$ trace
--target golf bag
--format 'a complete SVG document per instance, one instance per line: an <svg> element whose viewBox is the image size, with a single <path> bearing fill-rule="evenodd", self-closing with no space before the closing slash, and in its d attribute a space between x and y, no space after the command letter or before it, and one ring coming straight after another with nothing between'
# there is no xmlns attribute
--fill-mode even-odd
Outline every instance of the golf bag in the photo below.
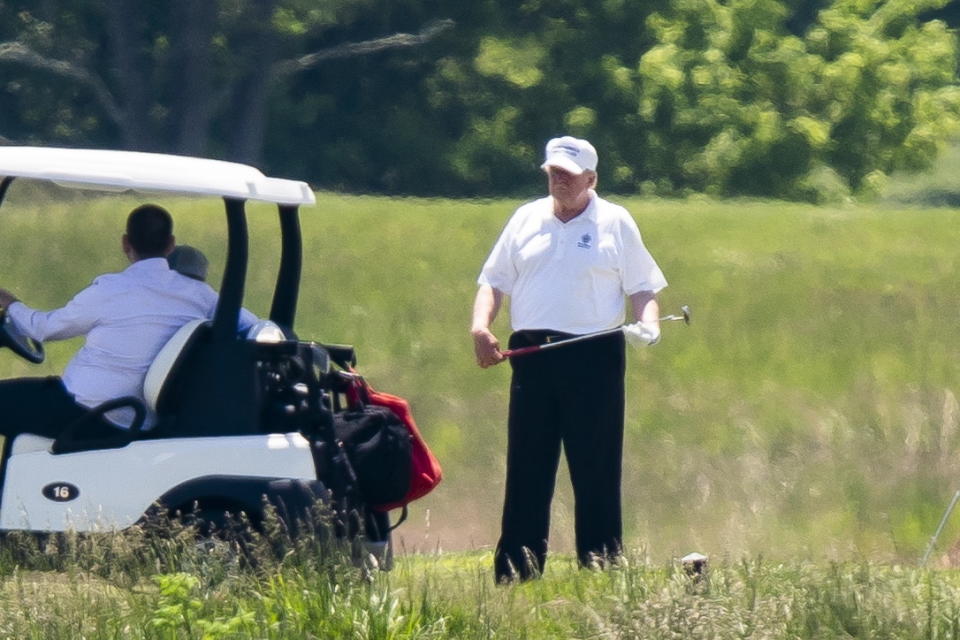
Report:
<svg viewBox="0 0 960 640"><path fill-rule="evenodd" d="M372 507L377 504L401 499L408 491L410 474L410 435L396 414L384 408L353 403L348 406L341 400L349 383L339 371L329 370L329 357L325 348L314 343L289 343L257 345L257 365L263 409L262 422L274 430L301 432L310 440L317 469L318 478L329 492L326 498L333 513L337 535L350 537L362 531L374 540L383 540L391 528L385 514Z"/></svg>
<svg viewBox="0 0 960 640"><path fill-rule="evenodd" d="M398 508L403 508L409 503L426 495L438 485L442 478L442 470L437 459L429 448L419 431L408 402L401 397L374 390L364 378L357 376L352 382L349 394L353 403L383 408L396 415L408 431L411 445L408 488L404 494L394 499L371 503L375 510L386 511Z"/></svg>
<svg viewBox="0 0 960 640"><path fill-rule="evenodd" d="M263 368L265 394L275 400L266 404L272 423L286 422L289 428L308 434L313 444L320 478L330 490L338 512L365 511L375 520L386 520L386 513L394 509L403 508L404 514L392 527L381 522L377 529L391 529L403 522L406 504L429 493L440 481L442 473L439 464L420 434L407 401L397 396L376 391L354 370L355 354L351 346L305 344L299 346L297 357L283 357L283 367L273 366ZM339 367L317 366L327 358Z"/></svg>
<svg viewBox="0 0 960 640"><path fill-rule="evenodd" d="M398 417L386 407L358 405L333 414L333 426L336 439L342 446L355 474L359 493L365 503L375 508L382 504L401 500L409 491L411 462L411 440L408 432Z"/></svg>
<svg viewBox="0 0 960 640"><path fill-rule="evenodd" d="M421 435L414 419L408 402L401 397L374 390L366 380L353 369L355 362L344 358L332 357L343 370L337 372L338 381L333 385L335 418L340 413L345 418L353 411L363 410L389 413L401 424L405 432L409 448L404 454L406 460L390 463L387 469L372 472L380 482L404 469L406 480L389 480L395 483L396 493L390 497L385 490L381 495L382 499L371 499L368 503L374 511L385 512L399 508L405 510L401 520L405 517L407 504L427 494L441 481L442 471L439 463ZM393 453L400 455L399 448Z"/></svg>

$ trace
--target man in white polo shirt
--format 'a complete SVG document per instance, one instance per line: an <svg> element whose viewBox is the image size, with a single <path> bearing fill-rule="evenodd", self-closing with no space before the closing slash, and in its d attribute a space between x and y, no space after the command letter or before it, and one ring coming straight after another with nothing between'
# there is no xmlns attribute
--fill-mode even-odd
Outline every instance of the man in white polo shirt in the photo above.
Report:
<svg viewBox="0 0 960 640"><path fill-rule="evenodd" d="M597 196L597 154L590 142L566 136L548 141L543 167L548 177L549 196L523 205L511 217L482 268L473 313L472 334L478 366L486 368L504 360L497 337L490 330L505 295L510 297L511 349L550 342L583 334L615 328L625 322L627 299L636 322L620 332L514 358L508 425L507 475L501 534L495 556L495 575L498 582L537 577L546 563L550 508L562 444L574 489L576 546L581 566L601 566L622 552L622 526L620 489L624 422L625 336L633 342L652 345L660 339L658 293L668 283L643 243L636 223L626 210Z"/></svg>
<svg viewBox="0 0 960 640"><path fill-rule="evenodd" d="M143 205L130 212L121 242L123 251L131 264L123 271L98 277L63 307L52 311L41 311L30 308L7 290L0 289L0 307L24 335L40 342L86 336L85 343L68 364L62 377L16 379L0 381L0 434L10 437L25 431L54 438L71 422L85 415L89 408L120 397L133 397L143 400L142 384L147 370L161 348L179 328L194 319L212 319L219 296L208 284L185 276L170 268L166 257L174 247L173 222L169 212L157 205ZM131 409L119 409L108 414L112 424L121 428L128 426L133 416ZM116 432L111 424L95 423L81 436L102 437ZM239 328L249 328L258 318L242 309ZM150 427L154 417L148 414L145 426Z"/></svg>

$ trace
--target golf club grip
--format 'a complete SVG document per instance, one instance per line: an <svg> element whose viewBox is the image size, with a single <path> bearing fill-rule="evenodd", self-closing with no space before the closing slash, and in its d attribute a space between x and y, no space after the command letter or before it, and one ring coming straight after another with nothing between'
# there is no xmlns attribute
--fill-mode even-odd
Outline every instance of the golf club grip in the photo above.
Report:
<svg viewBox="0 0 960 640"><path fill-rule="evenodd" d="M532 353L538 351L542 349L542 345L534 345L532 346L523 347L515 349L510 349L500 352L505 358Z"/></svg>

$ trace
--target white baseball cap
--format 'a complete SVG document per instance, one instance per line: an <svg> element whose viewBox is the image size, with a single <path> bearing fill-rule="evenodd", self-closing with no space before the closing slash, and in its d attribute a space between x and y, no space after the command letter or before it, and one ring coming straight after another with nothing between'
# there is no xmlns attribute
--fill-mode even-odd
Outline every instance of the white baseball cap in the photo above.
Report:
<svg viewBox="0 0 960 640"><path fill-rule="evenodd" d="M540 167L545 170L549 167L556 167L577 175L582 174L584 170L596 171L598 159L597 152L591 143L586 140L576 138L569 136L565 136L552 139L546 144L545 161Z"/></svg>

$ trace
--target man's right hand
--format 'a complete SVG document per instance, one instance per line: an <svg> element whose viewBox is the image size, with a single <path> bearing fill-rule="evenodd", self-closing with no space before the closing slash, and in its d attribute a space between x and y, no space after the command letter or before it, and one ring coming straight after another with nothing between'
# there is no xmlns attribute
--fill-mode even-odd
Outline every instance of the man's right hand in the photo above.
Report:
<svg viewBox="0 0 960 640"><path fill-rule="evenodd" d="M481 368L486 368L497 364L501 362L505 359L501 353L499 342L495 335L486 328L472 330L471 332L474 342L475 352L477 363Z"/></svg>
<svg viewBox="0 0 960 640"><path fill-rule="evenodd" d="M4 289L0 288L0 310L4 310L8 307L14 302L18 301L17 297L10 292Z"/></svg>

